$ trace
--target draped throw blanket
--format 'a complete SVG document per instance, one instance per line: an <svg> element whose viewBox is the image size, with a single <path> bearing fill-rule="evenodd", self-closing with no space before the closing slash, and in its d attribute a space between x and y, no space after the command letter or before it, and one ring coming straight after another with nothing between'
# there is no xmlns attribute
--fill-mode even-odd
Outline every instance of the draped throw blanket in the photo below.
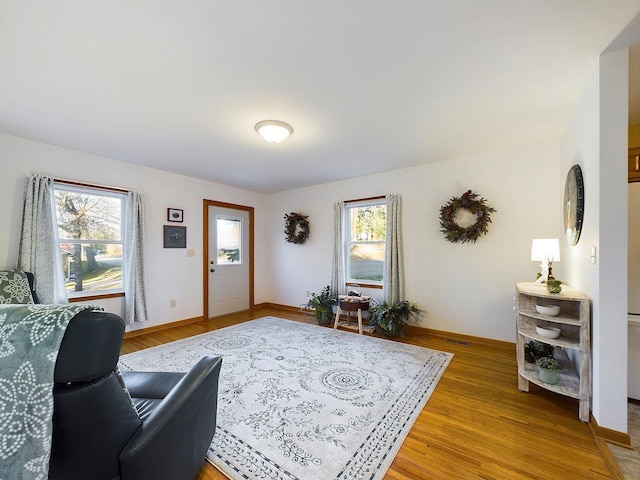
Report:
<svg viewBox="0 0 640 480"><path fill-rule="evenodd" d="M28 305L0 305L0 477L4 479L30 480L47 478L51 446L54 372L58 351L69 321L79 312L97 307L86 305L57 305L32 304Z"/></svg>

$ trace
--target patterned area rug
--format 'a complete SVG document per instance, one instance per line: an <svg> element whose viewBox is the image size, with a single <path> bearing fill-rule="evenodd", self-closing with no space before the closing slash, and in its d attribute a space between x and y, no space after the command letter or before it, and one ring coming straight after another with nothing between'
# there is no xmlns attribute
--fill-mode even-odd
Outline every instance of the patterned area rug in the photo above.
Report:
<svg viewBox="0 0 640 480"><path fill-rule="evenodd" d="M122 356L120 364L122 370L151 370L186 371L204 355L209 354L224 357L220 379L217 430L206 458L232 479L382 479L387 469L451 359L452 354L273 317L256 320Z"/></svg>

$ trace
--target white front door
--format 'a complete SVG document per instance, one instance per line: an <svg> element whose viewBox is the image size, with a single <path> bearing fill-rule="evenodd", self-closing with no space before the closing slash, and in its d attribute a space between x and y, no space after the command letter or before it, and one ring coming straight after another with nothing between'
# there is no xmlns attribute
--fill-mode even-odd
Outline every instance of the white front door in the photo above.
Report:
<svg viewBox="0 0 640 480"><path fill-rule="evenodd" d="M208 205L208 318L249 309L250 305L250 264L252 260L250 256L250 216L247 210L219 207L221 206Z"/></svg>

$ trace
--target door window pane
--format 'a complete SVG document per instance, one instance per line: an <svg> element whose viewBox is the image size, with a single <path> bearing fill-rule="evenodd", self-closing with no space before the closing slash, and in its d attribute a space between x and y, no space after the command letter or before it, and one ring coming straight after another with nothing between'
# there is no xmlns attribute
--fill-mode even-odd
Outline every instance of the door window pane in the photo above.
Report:
<svg viewBox="0 0 640 480"><path fill-rule="evenodd" d="M240 219L217 217L217 261L218 265L233 264L237 264L242 263L241 241L242 237L242 223Z"/></svg>

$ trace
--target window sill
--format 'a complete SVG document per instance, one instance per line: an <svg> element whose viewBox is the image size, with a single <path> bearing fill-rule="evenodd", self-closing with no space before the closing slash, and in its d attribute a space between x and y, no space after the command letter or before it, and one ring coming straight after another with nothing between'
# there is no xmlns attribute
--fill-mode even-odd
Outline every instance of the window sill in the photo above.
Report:
<svg viewBox="0 0 640 480"><path fill-rule="evenodd" d="M383 289L383 286L378 284L370 284L360 283L350 282L346 282L346 286L376 289Z"/></svg>
<svg viewBox="0 0 640 480"><path fill-rule="evenodd" d="M116 293L100 294L90 294L79 296L68 297L69 303L74 303L86 301L105 299L111 298L124 297L126 293L122 292L114 292Z"/></svg>

